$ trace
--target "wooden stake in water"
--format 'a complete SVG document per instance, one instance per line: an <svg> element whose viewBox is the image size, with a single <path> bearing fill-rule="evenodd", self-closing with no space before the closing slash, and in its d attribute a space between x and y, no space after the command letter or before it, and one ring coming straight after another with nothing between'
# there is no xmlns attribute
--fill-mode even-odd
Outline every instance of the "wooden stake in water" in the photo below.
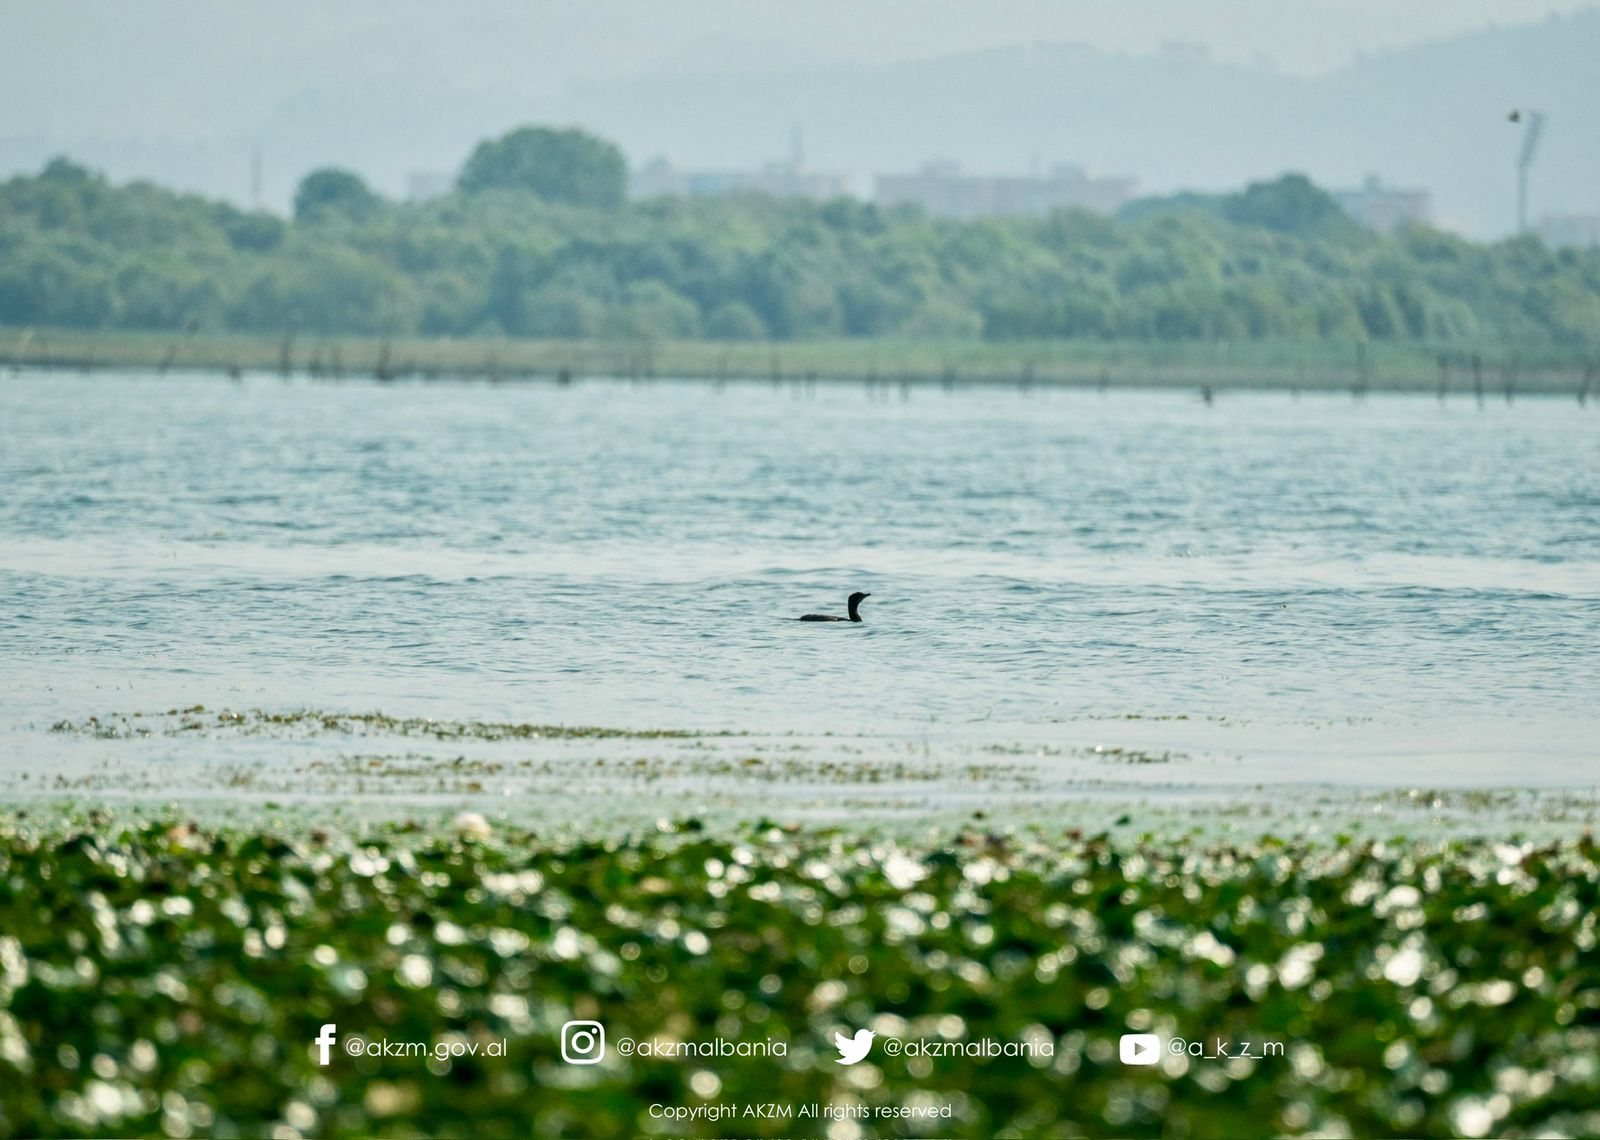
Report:
<svg viewBox="0 0 1600 1140"><path fill-rule="evenodd" d="M28 347L34 336L33 328L23 329L19 337L13 357L13 374L20 373L26 359Z"/></svg>

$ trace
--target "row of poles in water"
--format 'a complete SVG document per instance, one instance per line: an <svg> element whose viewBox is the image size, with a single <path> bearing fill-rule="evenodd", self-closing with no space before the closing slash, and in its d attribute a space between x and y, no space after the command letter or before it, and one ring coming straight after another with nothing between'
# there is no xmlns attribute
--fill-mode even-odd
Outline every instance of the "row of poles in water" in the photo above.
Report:
<svg viewBox="0 0 1600 1140"><path fill-rule="evenodd" d="M316 342L302 359L297 359L293 334L280 341L275 370L285 379L301 374L313 380L373 379L383 383L408 378L427 380L482 379L492 382L549 379L564 387L584 373L574 360L536 368L506 366L492 349L477 366L447 366L397 359L388 340L379 341L376 356L362 366L347 367L339 342ZM936 374L902 372L894 377L880 377L875 363L866 374L828 376L829 384L861 382L870 397L888 398L897 386L902 398L908 400L912 387L936 383L947 392L963 385L979 384L993 388L1008 384L1025 393L1036 387L1093 386L1104 393L1113 385L1110 366L1102 365L1095 380L1066 381L1037 377L1035 363L1030 361L1008 376L984 369L965 376L951 364ZM673 378L707 380L719 388L728 381L769 381L776 387L790 386L798 395L813 391L821 378L817 369L786 373L776 347L772 348L767 371L730 370L725 353L712 372L694 374L672 373ZM1437 397L1442 401L1455 391L1470 392L1481 407L1492 391L1482 354L1440 354L1436 355ZM69 358L51 356L43 337L26 331L17 346L12 366L76 367L87 372L100 365L90 353ZM640 382L657 378L653 352L646 346L612 355L607 367L593 367L589 375ZM1375 390L1376 371L1364 342L1357 342L1355 373L1348 389L1359 399ZM1579 406L1585 406L1592 394L1600 397L1600 361L1584 361L1574 389ZM1496 390L1509 404L1517 396L1520 364L1514 359L1499 362ZM191 337L186 335L166 345L155 367L158 375L175 368ZM1303 390L1328 391L1337 385L1308 382L1303 371L1286 385L1295 396ZM1208 406L1226 385L1208 382L1198 385L1200 397ZM238 381L245 369L236 359L220 369ZM1168 388L1183 386L1173 380L1155 385ZM1261 389L1275 386L1244 384L1246 388Z"/></svg>

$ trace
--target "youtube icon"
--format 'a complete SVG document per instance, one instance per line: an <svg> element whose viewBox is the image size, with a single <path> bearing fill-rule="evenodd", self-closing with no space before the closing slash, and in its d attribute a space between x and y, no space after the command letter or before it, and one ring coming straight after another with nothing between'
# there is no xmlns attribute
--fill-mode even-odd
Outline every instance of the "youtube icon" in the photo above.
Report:
<svg viewBox="0 0 1600 1140"><path fill-rule="evenodd" d="M1144 1066L1155 1065L1160 1061L1161 1053L1160 1038L1155 1034L1125 1034L1120 1039L1120 1058L1123 1064Z"/></svg>

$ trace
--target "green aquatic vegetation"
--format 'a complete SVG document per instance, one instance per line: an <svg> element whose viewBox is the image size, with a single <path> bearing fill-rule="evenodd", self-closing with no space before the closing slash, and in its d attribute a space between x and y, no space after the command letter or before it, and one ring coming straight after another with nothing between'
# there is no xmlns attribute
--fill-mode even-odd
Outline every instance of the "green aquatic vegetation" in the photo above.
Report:
<svg viewBox="0 0 1600 1140"><path fill-rule="evenodd" d="M450 827L278 822L216 830L177 819L121 820L96 810L0 823L0 1135L622 1136L807 1134L793 1122L736 1117L687 1129L649 1116L649 1104L949 1102L951 1121L884 1123L880 1136L1592 1135L1600 1131L1600 851L1588 836L1540 846L1500 842L1223 843L971 830L931 841L776 826L711 828L689 819L623 838L545 837L473 817ZM323 1068L311 1043L324 1022L369 1040L506 1044L505 1055L439 1060L333 1056ZM1124 1068L1116 1053L1119 1034L1145 1031L1206 1042L1255 1043L1255 1058L1165 1054L1158 1068ZM787 1042L784 1056L703 1059L621 1056L622 1040ZM972 1041L1049 1042L1047 1057L891 1057L884 1040ZM560 1060L560 1025L578 1017L602 1021L612 1045L603 1064L571 1067ZM881 1043L860 1066L836 1065L832 1034L872 1027Z"/></svg>
<svg viewBox="0 0 1600 1140"><path fill-rule="evenodd" d="M1191 760L1189 754L1173 750L1152 751L1140 749L1098 745L1084 752L1090 757L1108 763L1144 765L1145 764L1166 764Z"/></svg>
<svg viewBox="0 0 1600 1140"><path fill-rule="evenodd" d="M1079 718L1087 720L1123 720L1127 721L1180 722L1193 719L1213 723L1228 723L1229 718L1217 716L1192 717L1188 714L1157 714L1128 712L1120 714L1090 714Z"/></svg>
<svg viewBox="0 0 1600 1140"><path fill-rule="evenodd" d="M1438 809L1456 807L1479 811L1501 811L1511 808L1531 793L1518 790L1498 788L1484 789L1449 789L1408 788L1373 794L1377 802L1402 806Z"/></svg>
<svg viewBox="0 0 1600 1140"><path fill-rule="evenodd" d="M1175 750L1149 750L1116 746L1096 745L1088 747L1066 748L1042 745L989 745L982 750L990 754L1008 756L1027 756L1037 758L1067 758L1095 760L1108 763L1137 764L1164 764L1192 760L1190 754Z"/></svg>
<svg viewBox="0 0 1600 1140"><path fill-rule="evenodd" d="M52 733L78 735L98 739L128 739L152 735L151 731L141 726L130 724L126 717L112 716L103 721L97 716L91 716L78 721L62 719L52 724L50 729Z"/></svg>
<svg viewBox="0 0 1600 1140"><path fill-rule="evenodd" d="M685 740L746 735L730 731L703 731L442 720L419 717L397 717L381 713L340 713L311 710L272 712L257 709L211 713L200 706L154 714L139 713L92 716L79 721L61 720L51 726L51 732L117 739L157 735L176 736L192 733L259 735L320 735L325 734L418 736L442 740L472 739L481 741L532 740Z"/></svg>

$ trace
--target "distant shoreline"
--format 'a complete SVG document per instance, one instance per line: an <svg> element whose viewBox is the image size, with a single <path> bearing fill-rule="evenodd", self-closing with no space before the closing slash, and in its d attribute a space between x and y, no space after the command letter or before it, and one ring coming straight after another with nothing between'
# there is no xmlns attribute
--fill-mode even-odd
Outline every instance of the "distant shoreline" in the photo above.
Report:
<svg viewBox="0 0 1600 1140"><path fill-rule="evenodd" d="M182 373L269 373L323 380L545 382L676 379L714 382L847 383L901 387L1000 385L1016 387L1248 389L1317 392L1413 392L1501 400L1521 395L1600 397L1600 355L1560 349L1472 348L1385 343L1256 341L1231 343L1061 341L1031 342L852 340L805 340L785 342L591 341L133 332L0 328L0 369L93 372L109 369Z"/></svg>

